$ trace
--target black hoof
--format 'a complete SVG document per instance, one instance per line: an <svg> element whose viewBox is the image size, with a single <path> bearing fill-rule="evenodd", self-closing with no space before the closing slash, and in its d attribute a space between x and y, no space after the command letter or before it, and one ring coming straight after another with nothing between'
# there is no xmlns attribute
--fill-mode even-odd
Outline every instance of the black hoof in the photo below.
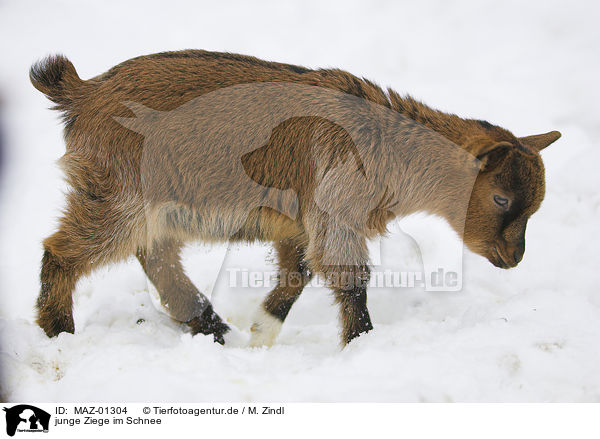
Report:
<svg viewBox="0 0 600 439"><path fill-rule="evenodd" d="M63 332L74 334L74 322L72 316L59 316L43 314L40 314L37 320L38 325L43 329L47 336L51 338L57 336Z"/></svg>
<svg viewBox="0 0 600 439"><path fill-rule="evenodd" d="M193 319L188 322L187 323L190 328L193 335L200 333L206 335L213 334L214 342L224 345L225 343L224 336L230 329L228 325L222 321L222 319L213 311L212 306L208 306L201 316Z"/></svg>

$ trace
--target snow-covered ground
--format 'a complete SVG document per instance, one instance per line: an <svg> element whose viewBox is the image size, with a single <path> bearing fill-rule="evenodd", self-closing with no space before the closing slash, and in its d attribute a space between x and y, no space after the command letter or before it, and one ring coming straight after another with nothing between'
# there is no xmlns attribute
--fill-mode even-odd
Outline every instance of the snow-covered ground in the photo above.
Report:
<svg viewBox="0 0 600 439"><path fill-rule="evenodd" d="M0 200L0 360L6 397L17 401L600 401L600 365L599 220L600 107L599 8L595 2L444 1L367 3L307 1L295 4L211 3L153 2L35 2L14 0L0 4L0 98L6 138ZM463 265L464 287L460 292L437 293L405 288L371 288L368 302L376 329L340 350L338 344L337 312L325 288L308 288L294 307L274 348L224 348L205 336L192 336L155 307L138 261L105 268L79 283L75 296L76 333L49 340L33 322L42 239L53 231L63 202L64 184L55 162L64 151L57 114L46 110L50 103L28 83L29 64L49 53L62 52L72 60L83 79L95 75L124 60L141 54L183 48L200 48L251 54L267 59L315 67L337 66L415 96L438 108L502 125L521 136L560 129L564 137L543 152L547 170L547 200L529 222L525 260L515 269L505 272L465 250ZM226 271L217 276L224 249L194 245L185 250L186 269L199 288L210 291L218 313L247 333L251 315L267 288L229 288ZM421 258L442 258L457 239L443 222L430 218L413 218L404 223L421 236L420 249L398 231L381 243L385 261L399 267L419 266ZM262 271L274 270L268 246L239 246L231 251L226 266Z"/></svg>

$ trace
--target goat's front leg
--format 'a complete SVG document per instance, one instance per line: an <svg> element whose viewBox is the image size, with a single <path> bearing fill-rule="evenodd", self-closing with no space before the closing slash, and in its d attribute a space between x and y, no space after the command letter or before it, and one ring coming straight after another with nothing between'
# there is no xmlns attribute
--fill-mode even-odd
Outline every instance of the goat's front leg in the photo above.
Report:
<svg viewBox="0 0 600 439"><path fill-rule="evenodd" d="M279 264L279 277L277 285L268 295L254 316L254 321L251 328L251 346L272 346L280 331L281 327L291 308L302 292L304 288L311 278L311 274L306 269L306 264L303 259L305 250L303 246L290 240L286 240L275 243Z"/></svg>
<svg viewBox="0 0 600 439"><path fill-rule="evenodd" d="M309 232L310 239L307 251L307 259L312 270L325 276L329 286L333 291L340 308L340 318L342 327L341 342L344 346L353 339L373 328L367 307L367 287L370 276L370 271L368 265L368 251L366 243L366 238L353 228L327 221L327 225L314 228Z"/></svg>
<svg viewBox="0 0 600 439"><path fill-rule="evenodd" d="M334 292L335 298L340 308L340 319L342 327L341 338L342 345L345 345L358 336L373 329L367 306L367 286L369 278L369 268L366 266L358 266L336 267L328 272L327 277L332 278L331 285ZM336 283L341 278L342 282Z"/></svg>

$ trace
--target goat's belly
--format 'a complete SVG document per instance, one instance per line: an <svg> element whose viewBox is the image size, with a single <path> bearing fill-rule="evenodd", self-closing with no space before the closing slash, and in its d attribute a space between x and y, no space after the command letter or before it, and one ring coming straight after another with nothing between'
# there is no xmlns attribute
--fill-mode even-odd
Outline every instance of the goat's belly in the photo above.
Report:
<svg viewBox="0 0 600 439"><path fill-rule="evenodd" d="M297 237L303 234L303 229L297 221L269 207L259 207L247 211L226 209L217 207L202 209L197 209L174 203L166 203L158 207L148 210L147 217L148 230L150 235L156 238L165 236L183 241L196 240L209 242L246 241L272 241Z"/></svg>

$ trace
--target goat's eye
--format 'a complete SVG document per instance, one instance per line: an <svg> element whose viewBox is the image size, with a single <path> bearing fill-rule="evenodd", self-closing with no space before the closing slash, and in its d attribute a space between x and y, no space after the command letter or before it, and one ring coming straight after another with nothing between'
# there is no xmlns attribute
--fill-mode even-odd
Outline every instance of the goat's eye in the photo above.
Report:
<svg viewBox="0 0 600 439"><path fill-rule="evenodd" d="M506 198L499 195L494 195L494 202L499 206L505 209L507 209L509 205L509 200Z"/></svg>

